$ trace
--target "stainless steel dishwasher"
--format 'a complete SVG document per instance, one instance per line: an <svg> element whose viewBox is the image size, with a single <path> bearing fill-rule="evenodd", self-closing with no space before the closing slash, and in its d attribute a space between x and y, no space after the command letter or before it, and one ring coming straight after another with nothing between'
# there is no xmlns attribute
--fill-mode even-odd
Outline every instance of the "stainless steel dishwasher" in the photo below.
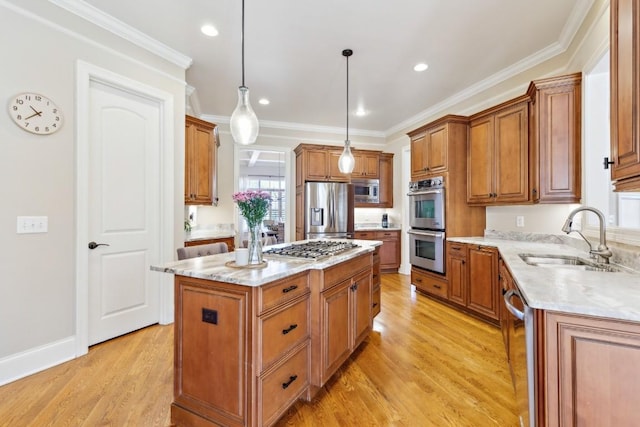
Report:
<svg viewBox="0 0 640 427"><path fill-rule="evenodd" d="M511 289L504 294L504 301L507 309L512 315L508 321L509 364L516 397L518 413L521 427L536 427L536 416L534 358L534 335L533 312L516 289Z"/></svg>

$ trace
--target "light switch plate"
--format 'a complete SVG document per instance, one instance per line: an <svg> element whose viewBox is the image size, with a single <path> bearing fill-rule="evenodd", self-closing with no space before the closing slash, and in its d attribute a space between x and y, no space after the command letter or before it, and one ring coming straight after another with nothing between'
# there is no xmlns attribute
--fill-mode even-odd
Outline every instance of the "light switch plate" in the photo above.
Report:
<svg viewBox="0 0 640 427"><path fill-rule="evenodd" d="M48 230L48 216L17 216L17 234L36 233L46 233Z"/></svg>
<svg viewBox="0 0 640 427"><path fill-rule="evenodd" d="M524 227L524 216L516 216L516 226L519 227Z"/></svg>

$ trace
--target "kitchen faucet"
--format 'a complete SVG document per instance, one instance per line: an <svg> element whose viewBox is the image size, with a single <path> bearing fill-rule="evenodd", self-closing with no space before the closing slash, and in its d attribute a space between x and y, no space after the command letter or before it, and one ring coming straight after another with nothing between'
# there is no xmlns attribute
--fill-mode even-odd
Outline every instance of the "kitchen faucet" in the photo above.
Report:
<svg viewBox="0 0 640 427"><path fill-rule="evenodd" d="M594 257L597 255L601 257L605 263L609 264L609 259L613 254L606 244L605 225L605 218L601 211L593 207L581 206L571 211L561 230L568 234L573 231L577 233L586 241L590 248L589 253ZM590 211L596 214L599 220L599 226L600 240L597 250L593 249L591 244L580 231L571 229L573 218L579 211Z"/></svg>

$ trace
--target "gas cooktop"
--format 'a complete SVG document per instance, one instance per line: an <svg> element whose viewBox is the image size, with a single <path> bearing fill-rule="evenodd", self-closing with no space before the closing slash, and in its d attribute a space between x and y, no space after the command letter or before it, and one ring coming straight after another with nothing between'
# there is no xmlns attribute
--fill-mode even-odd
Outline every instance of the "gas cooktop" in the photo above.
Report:
<svg viewBox="0 0 640 427"><path fill-rule="evenodd" d="M309 242L298 244L293 244L288 246L276 248L272 248L264 251L264 254L267 254L300 258L314 259L315 260L331 256L360 246L351 242L337 241L309 241Z"/></svg>

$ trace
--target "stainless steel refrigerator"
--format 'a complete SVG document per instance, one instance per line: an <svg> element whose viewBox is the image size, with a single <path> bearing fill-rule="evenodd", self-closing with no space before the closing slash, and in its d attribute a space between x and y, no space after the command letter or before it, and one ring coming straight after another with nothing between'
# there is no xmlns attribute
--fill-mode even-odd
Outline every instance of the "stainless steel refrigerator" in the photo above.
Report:
<svg viewBox="0 0 640 427"><path fill-rule="evenodd" d="M325 182L307 182L305 190L305 239L330 238L354 238L354 192L352 184Z"/></svg>

